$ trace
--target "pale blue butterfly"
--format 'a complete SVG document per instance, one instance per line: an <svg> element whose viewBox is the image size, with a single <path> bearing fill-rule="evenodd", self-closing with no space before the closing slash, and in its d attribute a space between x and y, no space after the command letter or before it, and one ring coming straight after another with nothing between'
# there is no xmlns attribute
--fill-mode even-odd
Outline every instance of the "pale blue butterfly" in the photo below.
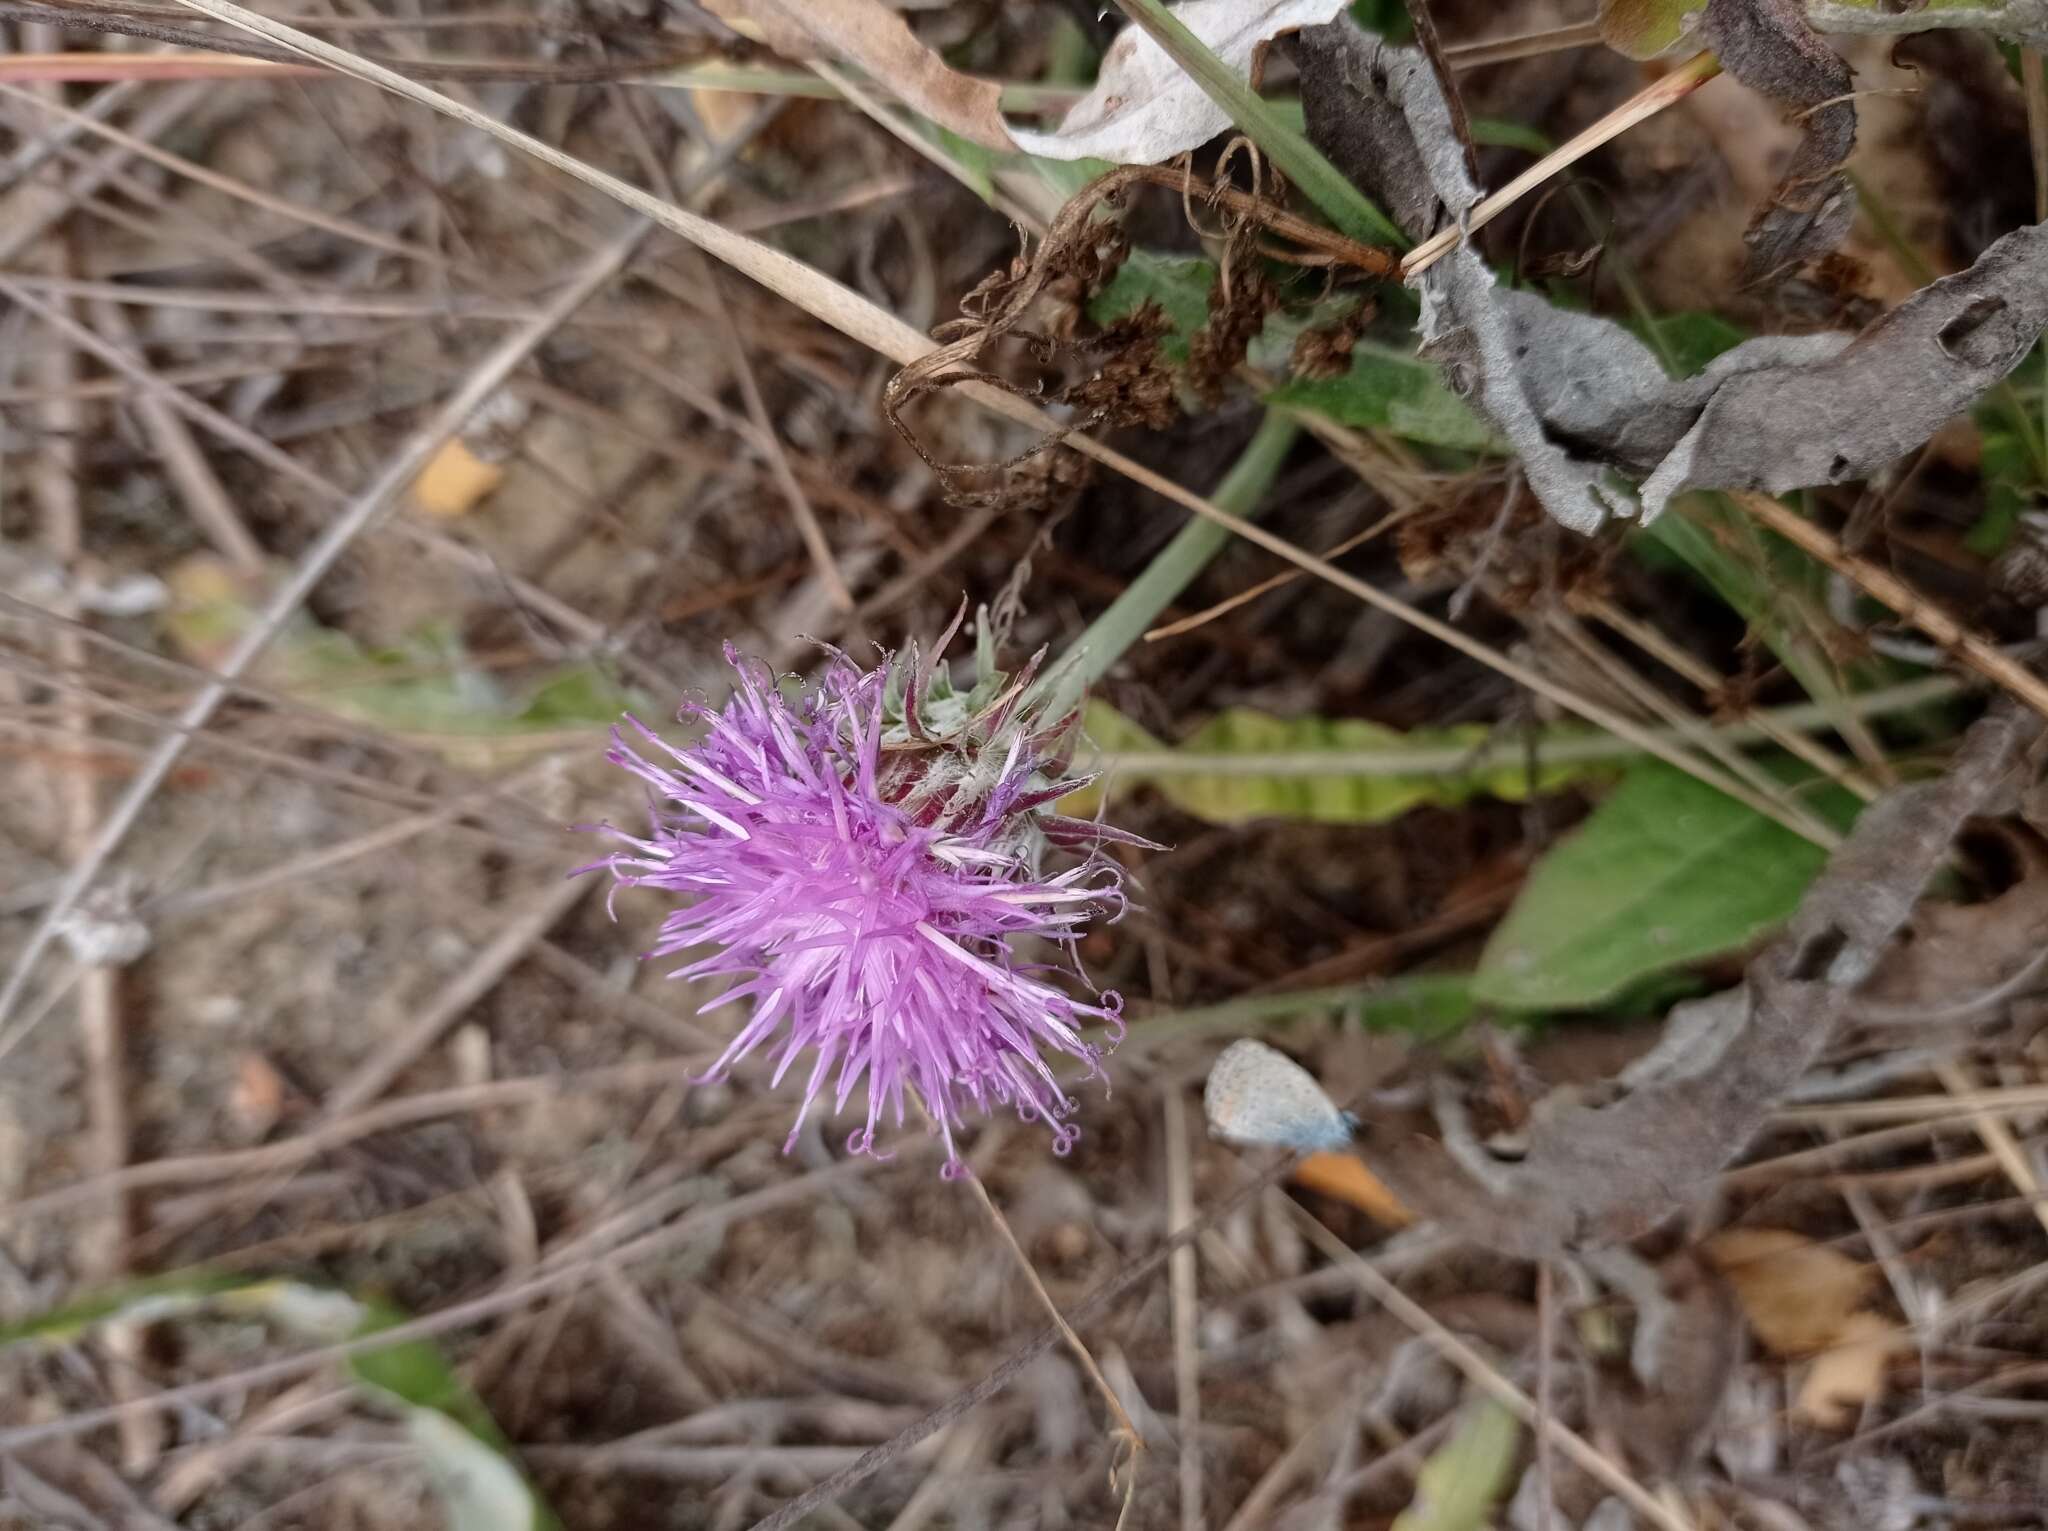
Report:
<svg viewBox="0 0 2048 1531"><path fill-rule="evenodd" d="M1205 1113L1212 1135L1241 1145L1286 1147L1299 1152L1332 1151L1350 1144L1358 1119L1337 1107L1305 1068L1259 1040L1244 1039L1234 1043L1221 1054L1209 1073L1204 1098Z"/></svg>

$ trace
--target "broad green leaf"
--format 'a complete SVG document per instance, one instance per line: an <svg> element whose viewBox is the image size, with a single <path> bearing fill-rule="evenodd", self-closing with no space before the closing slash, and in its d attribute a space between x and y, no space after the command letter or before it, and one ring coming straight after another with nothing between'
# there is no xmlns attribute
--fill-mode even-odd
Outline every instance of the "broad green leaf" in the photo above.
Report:
<svg viewBox="0 0 2048 1531"><path fill-rule="evenodd" d="M1634 980L1746 946L1787 917L1826 859L1826 851L1708 786L1660 762L1640 762L1590 817L1541 861L1482 954L1473 992L1481 1002L1518 1010L1589 1008L1611 1000Z"/></svg>
<svg viewBox="0 0 2048 1531"><path fill-rule="evenodd" d="M1480 1531L1491 1524L1492 1513L1506 1490L1519 1456L1521 1424L1514 1414L1493 1398L1478 1398L1469 1404L1453 1436L1429 1456L1417 1474L1416 1493L1410 1505L1393 1521L1393 1531Z"/></svg>
<svg viewBox="0 0 2048 1531"><path fill-rule="evenodd" d="M1362 338L1354 345L1351 367L1344 376L1323 380L1294 377L1265 396L1268 404L1316 412L1347 426L1385 430L1420 444L1477 452L1499 446L1490 429L1443 385L1435 369L1417 356Z"/></svg>
<svg viewBox="0 0 2048 1531"><path fill-rule="evenodd" d="M1088 317L1101 327L1131 316L1147 304L1155 304L1169 320L1172 329L1160 339L1160 354L1175 367L1187 364L1191 338L1207 322L1217 269L1213 263L1202 258L1170 256L1135 248L1114 275L1088 303Z"/></svg>
<svg viewBox="0 0 2048 1531"><path fill-rule="evenodd" d="M1483 794L1515 801L1614 769L1613 764L1584 761L1538 766L1533 784L1519 744L1496 737L1483 724L1408 733L1357 720L1281 719L1246 708L1222 712L1181 745L1170 748L1099 700L1090 700L1086 714L1087 735L1103 756L1104 777L1092 787L1060 801L1064 813L1090 813L1106 793L1122 793L1141 783L1152 786L1177 806L1212 823L1237 823L1268 817L1336 823L1381 823L1423 804L1455 806Z"/></svg>
<svg viewBox="0 0 2048 1531"><path fill-rule="evenodd" d="M509 1457L510 1444L477 1394L454 1373L439 1348L422 1338L357 1353L344 1363L349 1375L365 1393L400 1414L447 1511L449 1531L559 1531L560 1524ZM250 1279L199 1269L124 1284L85 1297L52 1312L0 1328L0 1346L27 1341L53 1345L69 1344L94 1325L117 1321L146 1323L208 1311L262 1318L317 1344L330 1344L363 1338L405 1322L408 1316L389 1304L287 1279Z"/></svg>

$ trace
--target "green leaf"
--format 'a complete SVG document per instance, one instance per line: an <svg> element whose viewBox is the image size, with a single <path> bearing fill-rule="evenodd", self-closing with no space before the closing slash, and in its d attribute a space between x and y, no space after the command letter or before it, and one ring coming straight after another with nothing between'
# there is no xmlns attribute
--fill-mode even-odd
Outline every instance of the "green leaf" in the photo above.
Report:
<svg viewBox="0 0 2048 1531"><path fill-rule="evenodd" d="M1602 40L1611 48L1631 58L1641 60L1655 57L1672 48L1679 40L1688 14L1705 8L1706 0L1601 0L1598 23Z"/></svg>
<svg viewBox="0 0 2048 1531"><path fill-rule="evenodd" d="M1361 29L1375 34L1392 43L1405 43L1411 41L1414 34L1413 23L1404 0L1355 0L1350 9L1350 16Z"/></svg>
<svg viewBox="0 0 2048 1531"><path fill-rule="evenodd" d="M1383 429L1420 444L1478 452L1500 447L1489 428L1442 384L1435 368L1413 355L1362 338L1354 344L1350 370L1341 377L1324 380L1293 378L1266 395L1268 404L1310 411L1352 427Z"/></svg>
<svg viewBox="0 0 2048 1531"><path fill-rule="evenodd" d="M1550 153L1555 146L1548 137L1532 127L1510 120L1476 117L1470 120L1469 126L1473 142L1479 147L1502 147L1519 149L1538 157Z"/></svg>
<svg viewBox="0 0 2048 1531"><path fill-rule="evenodd" d="M590 661L556 666L514 687L478 664L451 623L428 623L390 647L372 648L302 615L289 626L260 664L259 679L300 701L395 734L423 736L430 745L466 763L475 752L466 740L489 741L608 724L644 702ZM201 572L181 594L167 620L169 634L188 657L209 663L254 621L253 593Z"/></svg>
<svg viewBox="0 0 2048 1531"><path fill-rule="evenodd" d="M193 1311L219 1293L246 1284L236 1278L198 1270L124 1282L85 1295L53 1310L0 1326L0 1348L31 1342L53 1347L72 1344L96 1325L122 1320L145 1322Z"/></svg>
<svg viewBox="0 0 2048 1531"><path fill-rule="evenodd" d="M1220 825L1272 817L1333 823L1377 823L1426 804L1456 806L1482 794L1517 801L1614 768L1611 763L1575 762L1540 766L1533 784L1518 743L1496 739L1484 724L1406 733L1362 721L1313 718L1281 719L1246 708L1223 711L1179 746L1169 748L1100 700L1090 700L1085 717L1089 738L1105 754L1105 776L1091 788L1061 800L1062 813L1090 813L1103 797L1146 783L1186 812Z"/></svg>
<svg viewBox="0 0 2048 1531"><path fill-rule="evenodd" d="M1411 974L1389 979L1363 991L1347 1011L1348 1018L1368 1031L1401 1032L1426 1040L1438 1040L1455 1034L1472 1019L1479 1008L1473 989L1473 975L1465 973Z"/></svg>
<svg viewBox="0 0 2048 1531"><path fill-rule="evenodd" d="M1825 851L1733 799L1660 762L1638 763L1604 803L1540 862L1483 952L1474 988L1479 1001L1517 1010L1587 1008L1610 1001L1636 979L1746 946L1787 917L1827 858Z"/></svg>
<svg viewBox="0 0 2048 1531"><path fill-rule="evenodd" d="M1417 1475L1416 1492L1410 1506L1394 1520L1392 1531L1479 1531L1490 1524L1492 1512L1505 1491L1519 1456L1521 1423L1507 1407L1490 1397L1470 1402L1453 1436L1427 1458Z"/></svg>
<svg viewBox="0 0 2048 1531"><path fill-rule="evenodd" d="M914 129L931 141L959 169L961 181L991 206L996 204L996 192L993 177L1003 158L998 152L967 139L945 127L913 113L908 118Z"/></svg>
<svg viewBox="0 0 2048 1531"><path fill-rule="evenodd" d="M1648 320L1657 333L1652 342L1662 340L1661 349L1681 377L1689 377L1703 369L1713 359L1749 337L1745 330L1716 314L1699 310L1655 316Z"/></svg>
<svg viewBox="0 0 2048 1531"><path fill-rule="evenodd" d="M1088 318L1101 327L1131 316L1149 303L1158 305L1171 323L1171 332L1161 338L1160 353L1177 368L1186 366L1192 337L1209 319L1210 299L1217 277L1217 266L1205 259L1165 255L1134 248L1109 282L1088 302Z"/></svg>
<svg viewBox="0 0 2048 1531"><path fill-rule="evenodd" d="M2002 412L1988 408L1979 411L1981 446L1979 469L1985 504L1984 511L1963 541L1971 552L1989 558L2002 551L2019 525L2021 516L2041 503L2041 487L2035 477L2025 442L2002 418Z"/></svg>
<svg viewBox="0 0 2048 1531"><path fill-rule="evenodd" d="M1316 1013L1339 1015L1366 1030L1405 1033L1426 1041L1442 1040L1461 1030L1479 1008L1471 993L1472 975L1464 973L1419 973L1315 990L1252 995L1207 1006L1163 1013L1131 1022L1130 1030L1156 1033L1170 1031L1180 1035L1235 1031Z"/></svg>

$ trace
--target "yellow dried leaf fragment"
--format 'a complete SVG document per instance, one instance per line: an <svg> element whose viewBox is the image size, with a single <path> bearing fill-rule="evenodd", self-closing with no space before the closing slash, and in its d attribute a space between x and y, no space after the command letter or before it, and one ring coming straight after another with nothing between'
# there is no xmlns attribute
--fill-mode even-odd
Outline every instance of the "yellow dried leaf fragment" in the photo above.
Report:
<svg viewBox="0 0 2048 1531"><path fill-rule="evenodd" d="M501 466L480 459L461 439L455 438L445 442L412 485L413 502L425 515L450 520L467 514L496 488L505 474Z"/></svg>
<svg viewBox="0 0 2048 1531"><path fill-rule="evenodd" d="M1875 1269L1789 1230L1765 1228L1730 1228L1706 1240L1701 1252L1732 1286L1755 1334L1764 1346L1779 1356L1799 1356L1835 1345L1848 1322L1862 1307Z"/></svg>
<svg viewBox="0 0 2048 1531"><path fill-rule="evenodd" d="M1701 1252L1731 1285L1753 1332L1768 1351L1780 1356L1813 1356L1791 1411L1800 1420L1829 1430L1852 1424L1855 1411L1883 1394L1888 1359L1905 1344L1906 1334L1890 1319L1863 1309L1876 1269L1789 1230L1762 1228L1727 1229L1706 1241Z"/></svg>

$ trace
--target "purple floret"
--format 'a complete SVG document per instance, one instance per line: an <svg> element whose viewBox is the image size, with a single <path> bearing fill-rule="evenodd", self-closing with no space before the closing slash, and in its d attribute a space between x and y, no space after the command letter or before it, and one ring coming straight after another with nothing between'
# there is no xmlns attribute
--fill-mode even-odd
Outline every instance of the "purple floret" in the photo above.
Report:
<svg viewBox="0 0 2048 1531"><path fill-rule="evenodd" d="M774 1052L777 1085L804 1051L813 1054L786 1152L821 1094L839 1111L866 1079L866 1124L849 1137L849 1152L874 1152L877 1122L904 1123L906 1090L917 1095L946 1143L948 1176L962 1172L954 1137L969 1102L984 1114L1000 1103L1051 1126L1055 1153L1067 1153L1080 1134L1045 1054L1069 1054L1104 1082L1100 1050L1080 1035L1093 1022L1122 1035L1117 995L1080 1003L1051 981L1058 969L1021 958L1018 943L1038 937L1074 960L1074 947L1090 918L1124 908L1119 866L1097 851L1058 875L1042 875L1034 815L1083 781L1062 782L1061 727L1035 735L1024 718L1006 718L998 735L935 741L916 726L916 676L910 679L911 736L884 738L893 659L868 672L836 654L818 684L787 701L768 670L726 648L738 684L722 711L686 703L681 715L706 730L697 745L677 750L630 716L638 747L615 729L609 758L646 781L657 797L646 837L608 830L625 847L603 860L622 887L655 886L689 900L667 916L651 956L693 955L672 977L738 979L708 1009L743 1001L749 1017L706 1076L717 1079L757 1048ZM1067 844L1077 821L1046 818Z"/></svg>

